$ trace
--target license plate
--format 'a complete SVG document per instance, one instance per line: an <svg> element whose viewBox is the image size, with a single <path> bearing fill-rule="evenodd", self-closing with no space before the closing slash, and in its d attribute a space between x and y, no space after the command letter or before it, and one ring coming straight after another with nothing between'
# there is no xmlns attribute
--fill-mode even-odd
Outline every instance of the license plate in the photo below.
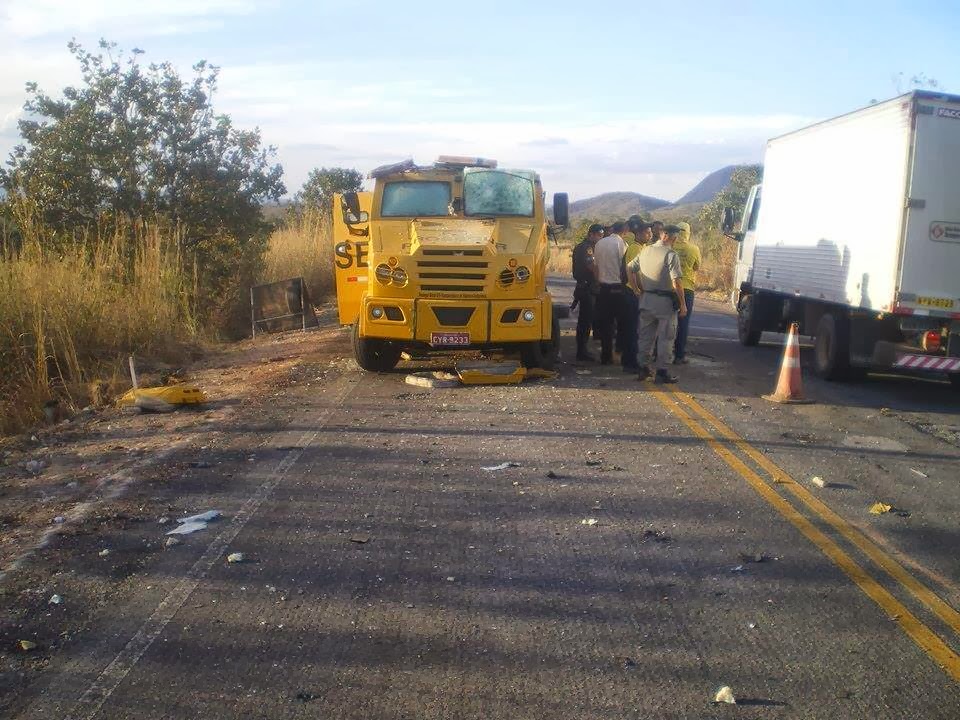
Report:
<svg viewBox="0 0 960 720"><path fill-rule="evenodd" d="M952 299L925 297L917 297L917 305L949 309L954 307L954 302Z"/></svg>
<svg viewBox="0 0 960 720"><path fill-rule="evenodd" d="M431 335L430 345L435 346L467 346L471 343L469 333L441 333L433 332Z"/></svg>

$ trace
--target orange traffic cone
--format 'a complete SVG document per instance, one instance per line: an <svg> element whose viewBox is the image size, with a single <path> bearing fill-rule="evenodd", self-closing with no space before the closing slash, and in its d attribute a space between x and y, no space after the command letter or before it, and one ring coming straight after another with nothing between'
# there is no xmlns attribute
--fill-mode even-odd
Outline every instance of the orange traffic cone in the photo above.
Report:
<svg viewBox="0 0 960 720"><path fill-rule="evenodd" d="M764 399L774 402L787 404L810 403L814 401L803 398L802 388L799 345L797 337L798 333L798 323L793 323L790 328L787 339L777 386L775 392L771 395L763 395Z"/></svg>

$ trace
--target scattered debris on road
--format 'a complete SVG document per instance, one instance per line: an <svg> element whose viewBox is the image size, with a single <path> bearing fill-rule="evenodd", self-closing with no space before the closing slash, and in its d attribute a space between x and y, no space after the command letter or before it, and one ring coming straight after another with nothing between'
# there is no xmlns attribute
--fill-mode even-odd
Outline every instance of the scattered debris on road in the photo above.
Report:
<svg viewBox="0 0 960 720"><path fill-rule="evenodd" d="M740 560L744 563L760 563L768 561L770 558L762 553L739 553Z"/></svg>
<svg viewBox="0 0 960 720"><path fill-rule="evenodd" d="M815 486L822 489L826 488L831 484L819 477L820 476L816 476L811 479L811 483Z"/></svg>
<svg viewBox="0 0 960 720"><path fill-rule="evenodd" d="M298 691L295 696L296 700L304 702L310 702L314 700L319 698L320 696L309 692L303 691Z"/></svg>
<svg viewBox="0 0 960 720"><path fill-rule="evenodd" d="M182 544L182 541L175 537L167 537L164 543L164 548L168 549Z"/></svg>
<svg viewBox="0 0 960 720"><path fill-rule="evenodd" d="M358 533L360 534L355 534L350 537L350 542L358 544L365 544L369 542L371 538L370 534L364 533Z"/></svg>
<svg viewBox="0 0 960 720"><path fill-rule="evenodd" d="M846 436L841 442L842 446L859 449L867 449L891 452L908 452L909 448L904 444L898 441L888 438L876 436Z"/></svg>
<svg viewBox="0 0 960 720"><path fill-rule="evenodd" d="M195 515L178 519L179 526L165 534L170 535L188 535L207 528L208 523L221 517L222 513L217 510L211 510Z"/></svg>
<svg viewBox="0 0 960 720"><path fill-rule="evenodd" d="M48 604L59 605L63 602L62 596L58 594L54 594L48 599Z"/></svg>
<svg viewBox="0 0 960 720"><path fill-rule="evenodd" d="M595 518L586 518L581 520L580 525L592 526L597 525L599 521Z"/></svg>
<svg viewBox="0 0 960 720"><path fill-rule="evenodd" d="M728 686L722 686L715 694L713 701L714 704L736 704L736 700L731 688Z"/></svg>
<svg viewBox="0 0 960 720"><path fill-rule="evenodd" d="M37 644L35 642L28 640L20 640L18 644L21 650L27 652L31 651L37 648Z"/></svg>
<svg viewBox="0 0 960 720"><path fill-rule="evenodd" d="M430 388L430 389L449 388L460 386L460 378L455 374L443 371L424 371L408 374L405 379L405 383L412 386Z"/></svg>
<svg viewBox="0 0 960 720"><path fill-rule="evenodd" d="M111 550L107 549L103 549L98 553L99 557L105 557L109 555Z"/></svg>
<svg viewBox="0 0 960 720"><path fill-rule="evenodd" d="M885 503L880 502L876 502L870 506L869 511L872 514L883 514L892 512L894 508L890 505Z"/></svg>
<svg viewBox="0 0 960 720"><path fill-rule="evenodd" d="M34 475L38 475L48 466L47 462L42 460L32 460L24 463L24 468L30 473Z"/></svg>
<svg viewBox="0 0 960 720"><path fill-rule="evenodd" d="M238 552L228 554L227 558L227 562L230 564L244 563L246 559L244 553Z"/></svg>
<svg viewBox="0 0 960 720"><path fill-rule="evenodd" d="M490 472L495 471L505 470L506 469L520 467L519 463L511 461L508 461L495 466L489 466L481 467L482 470Z"/></svg>
<svg viewBox="0 0 960 720"><path fill-rule="evenodd" d="M917 475L922 478L928 478L929 476L925 473L919 470L912 468L910 468L911 472Z"/></svg>

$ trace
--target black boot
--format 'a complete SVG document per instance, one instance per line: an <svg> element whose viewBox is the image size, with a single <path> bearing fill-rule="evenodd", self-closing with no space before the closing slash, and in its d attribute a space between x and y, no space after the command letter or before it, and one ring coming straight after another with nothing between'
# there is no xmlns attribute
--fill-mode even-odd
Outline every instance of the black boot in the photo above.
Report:
<svg viewBox="0 0 960 720"><path fill-rule="evenodd" d="M658 369L655 378L655 383L660 384L673 384L678 382L680 380L675 376L671 375L667 370L662 370Z"/></svg>

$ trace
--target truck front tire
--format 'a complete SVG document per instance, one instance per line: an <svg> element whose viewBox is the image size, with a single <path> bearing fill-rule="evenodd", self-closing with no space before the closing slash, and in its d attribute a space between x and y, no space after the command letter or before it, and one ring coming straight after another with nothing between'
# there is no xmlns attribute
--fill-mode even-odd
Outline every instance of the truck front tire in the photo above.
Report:
<svg viewBox="0 0 960 720"><path fill-rule="evenodd" d="M850 378L852 374L850 364L850 351L849 320L839 313L827 311L822 315L817 325L814 348L814 368L817 375L825 380L838 380Z"/></svg>
<svg viewBox="0 0 960 720"><path fill-rule="evenodd" d="M525 368L540 368L546 370L553 370L555 366L559 353L560 331L559 318L553 314L551 328L551 338L539 341L526 343L521 347L521 362Z"/></svg>
<svg viewBox="0 0 960 720"><path fill-rule="evenodd" d="M355 359L357 363L364 371L381 372L388 371L394 368L399 360L402 352L400 348L389 341L377 338L361 337L359 331L359 321L352 326L352 342Z"/></svg>
<svg viewBox="0 0 960 720"><path fill-rule="evenodd" d="M757 312L756 303L757 297L753 294L749 294L740 296L737 309L737 321L738 337L742 346L752 347L758 344L762 334L762 330L756 329L757 324L755 319Z"/></svg>

